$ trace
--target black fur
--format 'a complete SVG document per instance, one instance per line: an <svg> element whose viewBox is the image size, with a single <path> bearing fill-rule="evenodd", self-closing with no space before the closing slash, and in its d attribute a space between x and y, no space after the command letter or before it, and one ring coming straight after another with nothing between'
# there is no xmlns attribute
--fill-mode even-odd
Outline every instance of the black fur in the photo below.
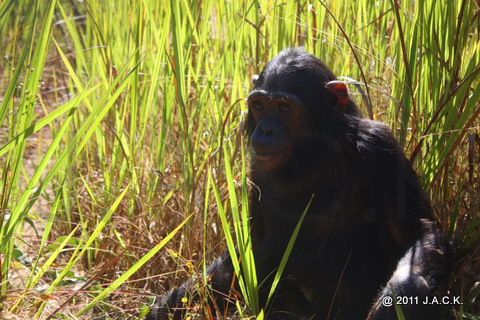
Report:
<svg viewBox="0 0 480 320"><path fill-rule="evenodd" d="M273 304L267 312L268 319L389 319L397 319L394 307L383 307L381 301L384 296L402 296L415 297L419 303L401 306L407 320L441 319L441 308L420 304L424 297L442 294L449 275L450 261L450 249L440 233L433 219L431 205L403 151L385 125L363 118L351 100L338 112L337 96L325 88L326 83L336 79L332 72L318 59L300 49L286 49L268 64L256 81L252 94L259 93L267 104L274 95L294 97L300 101L292 109L301 115L302 127L280 123L267 133L267 129L258 127L258 117L249 109L246 132L252 150L251 179L256 186L251 193L252 236L259 283L268 278L260 293L261 303L265 303L272 272L277 268L296 224L313 195L313 199L287 264ZM218 304L222 308L223 295L227 297L233 273L231 262L228 255L209 267L212 287ZM261 171L255 160L256 155L275 148L292 154L280 167ZM152 310L147 319L167 319L168 307L179 307L188 283L164 298L161 304ZM176 311L173 319L181 319L181 312Z"/></svg>

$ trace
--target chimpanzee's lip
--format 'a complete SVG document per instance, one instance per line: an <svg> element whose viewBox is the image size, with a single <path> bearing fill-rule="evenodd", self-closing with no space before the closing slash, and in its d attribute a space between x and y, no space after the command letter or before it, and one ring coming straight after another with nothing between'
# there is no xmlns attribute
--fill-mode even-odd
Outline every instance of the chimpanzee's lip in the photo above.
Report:
<svg viewBox="0 0 480 320"><path fill-rule="evenodd" d="M274 158L279 156L282 154L274 153L270 154L266 153L261 153L263 154L256 153L255 156L256 159L261 160L266 160Z"/></svg>

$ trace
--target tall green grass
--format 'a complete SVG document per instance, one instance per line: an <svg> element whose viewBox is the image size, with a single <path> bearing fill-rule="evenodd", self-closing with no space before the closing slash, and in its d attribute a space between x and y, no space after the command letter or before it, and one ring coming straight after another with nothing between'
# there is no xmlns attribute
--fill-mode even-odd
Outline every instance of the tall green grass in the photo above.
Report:
<svg viewBox="0 0 480 320"><path fill-rule="evenodd" d="M449 1L285 1L263 0L218 1L209 0L73 1L3 0L0 6L0 105L0 312L1 316L84 318L108 316L115 318L140 317L152 292L164 293L190 275L200 275L208 263L223 250L237 246L242 257L243 294L247 307L239 302L237 308L243 316L260 312L256 296L255 270L250 250L247 199L249 185L241 124L252 75L259 73L267 62L286 46L302 46L323 60L338 75L364 82L370 108L354 86L350 90L366 116L389 124L415 166L436 207L440 221L449 237L458 240L461 259L455 268L450 292L462 296L463 305L455 307L459 317L480 313L478 288L480 227L479 210L479 149L478 136L480 105L480 71L478 3L471 0ZM205 303L194 310L208 317L213 313Z"/></svg>

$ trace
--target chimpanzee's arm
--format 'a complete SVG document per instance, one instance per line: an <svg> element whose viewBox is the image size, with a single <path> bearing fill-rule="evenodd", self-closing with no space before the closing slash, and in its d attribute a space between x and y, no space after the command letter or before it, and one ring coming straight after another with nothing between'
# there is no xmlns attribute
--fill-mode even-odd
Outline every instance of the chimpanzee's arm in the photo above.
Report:
<svg viewBox="0 0 480 320"><path fill-rule="evenodd" d="M196 293L194 280L189 280L160 300L151 310L145 320L166 320L170 319L179 320L183 319L186 311L182 299L185 298L197 300L199 295ZM209 284L211 287L213 300L208 301L212 308L216 305L220 311L224 310L226 306L225 301L229 294L232 284L234 270L230 256L226 254L219 258L206 269L209 276Z"/></svg>
<svg viewBox="0 0 480 320"><path fill-rule="evenodd" d="M431 304L432 298L438 295L442 294L441 284L447 284L451 258L451 253L448 245L440 235L433 221L425 220L421 220L423 236L415 242L399 262L396 269L391 278L381 292L369 315L368 320L394 320L398 319L394 304L398 301L406 320L434 320L443 319L440 314L441 311L437 304Z"/></svg>

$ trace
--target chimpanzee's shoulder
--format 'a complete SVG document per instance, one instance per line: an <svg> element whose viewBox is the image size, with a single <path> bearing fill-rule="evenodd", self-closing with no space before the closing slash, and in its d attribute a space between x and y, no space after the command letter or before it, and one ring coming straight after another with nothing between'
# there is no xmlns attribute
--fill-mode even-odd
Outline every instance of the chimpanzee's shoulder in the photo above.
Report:
<svg viewBox="0 0 480 320"><path fill-rule="evenodd" d="M390 130L387 125L381 122L365 119L361 119L358 125L356 141L358 150L363 156L373 155L382 156L392 155L395 156L400 154L403 155L403 151Z"/></svg>

